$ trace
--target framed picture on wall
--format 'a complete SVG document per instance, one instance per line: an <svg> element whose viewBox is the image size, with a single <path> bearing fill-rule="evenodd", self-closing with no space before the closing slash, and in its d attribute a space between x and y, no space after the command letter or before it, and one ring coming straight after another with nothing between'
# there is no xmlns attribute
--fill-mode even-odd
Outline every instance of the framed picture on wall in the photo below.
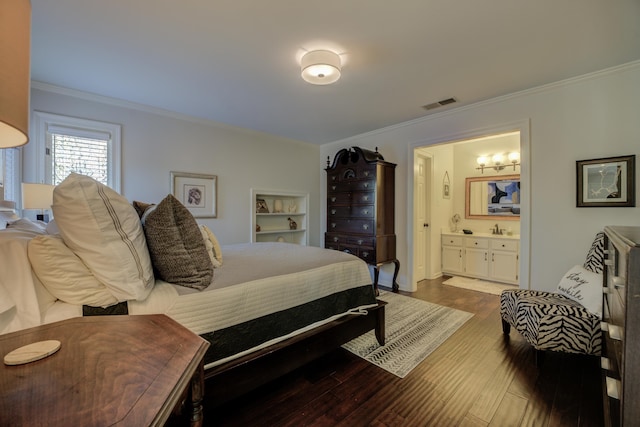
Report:
<svg viewBox="0 0 640 427"><path fill-rule="evenodd" d="M577 207L635 207L635 155L576 161L577 185Z"/></svg>
<svg viewBox="0 0 640 427"><path fill-rule="evenodd" d="M170 172L171 178L171 192L192 214L196 218L217 218L217 176L213 175L179 172Z"/></svg>
<svg viewBox="0 0 640 427"><path fill-rule="evenodd" d="M450 199L450 189L451 191L450 185L450 181L448 173L448 171L445 171L445 174L443 180L443 198L446 199Z"/></svg>

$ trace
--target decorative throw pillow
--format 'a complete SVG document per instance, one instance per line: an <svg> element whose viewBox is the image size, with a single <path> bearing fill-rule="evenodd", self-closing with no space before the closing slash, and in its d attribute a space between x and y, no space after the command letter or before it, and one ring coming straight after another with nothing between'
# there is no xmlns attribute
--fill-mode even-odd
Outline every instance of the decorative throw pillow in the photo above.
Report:
<svg viewBox="0 0 640 427"><path fill-rule="evenodd" d="M147 209L155 205L156 204L152 204L138 201L133 201L133 203L132 204L138 215L141 219Z"/></svg>
<svg viewBox="0 0 640 427"><path fill-rule="evenodd" d="M58 227L65 244L82 260L96 278L108 288L118 301L131 300L144 300L152 289L154 282L153 270L143 230L139 218L134 209L125 198L110 188L89 177L73 173L54 188L52 209Z"/></svg>
<svg viewBox="0 0 640 427"><path fill-rule="evenodd" d="M158 277L170 283L201 290L209 286L213 278L213 266L208 254L202 234L196 221L190 212L173 195L169 195L158 204L146 209L141 219L154 268Z"/></svg>
<svg viewBox="0 0 640 427"><path fill-rule="evenodd" d="M558 285L557 292L579 303L590 312L602 317L602 296L603 278L602 274L594 273L587 270L582 266L576 265L565 274Z"/></svg>
<svg viewBox="0 0 640 427"><path fill-rule="evenodd" d="M604 233L599 231L596 236L588 253L584 264L582 265L585 269L594 273L603 273L604 246Z"/></svg>
<svg viewBox="0 0 640 427"><path fill-rule="evenodd" d="M100 283L78 256L69 248L65 244L60 236L48 235L41 235L30 240L28 246L28 256L35 274L49 292L58 299L71 304L86 305L97 307L102 307L112 305L118 302L104 284Z"/></svg>
<svg viewBox="0 0 640 427"><path fill-rule="evenodd" d="M201 230L203 237L206 246L213 264L215 268L220 267L223 261L221 247L215 235L206 225L202 225Z"/></svg>

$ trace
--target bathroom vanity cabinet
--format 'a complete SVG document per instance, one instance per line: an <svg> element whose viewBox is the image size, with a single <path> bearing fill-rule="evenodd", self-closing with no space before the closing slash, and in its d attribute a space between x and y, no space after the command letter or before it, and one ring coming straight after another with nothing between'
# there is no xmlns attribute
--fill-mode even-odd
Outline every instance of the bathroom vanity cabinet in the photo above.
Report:
<svg viewBox="0 0 640 427"><path fill-rule="evenodd" d="M442 233L442 274L465 276L498 282L513 284L518 284L519 250L519 236L480 234L468 235L457 233Z"/></svg>

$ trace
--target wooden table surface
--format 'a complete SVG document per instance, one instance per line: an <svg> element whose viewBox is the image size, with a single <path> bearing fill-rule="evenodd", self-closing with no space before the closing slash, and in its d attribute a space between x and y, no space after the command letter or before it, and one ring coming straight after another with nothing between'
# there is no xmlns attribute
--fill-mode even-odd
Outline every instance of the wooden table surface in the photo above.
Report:
<svg viewBox="0 0 640 427"><path fill-rule="evenodd" d="M145 315L141 316L101 316L74 318L0 336L0 353L2 357L16 348L38 341L54 339L61 341L61 348L54 354L43 359L22 365L8 366L2 363L0 367L0 426L140 426L163 425L190 385L195 387L201 398L202 388L202 359L209 343L164 315ZM193 411L195 419L201 414L201 408ZM196 419L192 424L198 425L203 421Z"/></svg>

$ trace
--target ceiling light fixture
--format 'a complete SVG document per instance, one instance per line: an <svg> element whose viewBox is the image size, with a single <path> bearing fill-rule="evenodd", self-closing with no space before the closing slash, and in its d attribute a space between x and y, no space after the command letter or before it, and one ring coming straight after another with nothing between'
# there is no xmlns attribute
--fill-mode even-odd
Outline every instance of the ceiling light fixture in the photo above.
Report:
<svg viewBox="0 0 640 427"><path fill-rule="evenodd" d="M21 146L28 142L30 75L30 51L31 5L29 0L0 1L0 57L4 63L0 68L0 148L5 148Z"/></svg>
<svg viewBox="0 0 640 427"><path fill-rule="evenodd" d="M496 154L492 156L479 156L476 160L479 166L477 169L484 173L484 168L489 168L493 169L497 172L503 170L507 166L512 165L515 172L517 166L519 166L520 154L517 152L512 152L507 155L508 163L505 163L505 156L502 154ZM489 165L489 158L493 163L493 165Z"/></svg>
<svg viewBox="0 0 640 427"><path fill-rule="evenodd" d="M325 50L317 50L306 53L301 60L301 75L303 79L309 83L316 85L327 85L335 82L341 77L341 63L340 56L333 52Z"/></svg>

